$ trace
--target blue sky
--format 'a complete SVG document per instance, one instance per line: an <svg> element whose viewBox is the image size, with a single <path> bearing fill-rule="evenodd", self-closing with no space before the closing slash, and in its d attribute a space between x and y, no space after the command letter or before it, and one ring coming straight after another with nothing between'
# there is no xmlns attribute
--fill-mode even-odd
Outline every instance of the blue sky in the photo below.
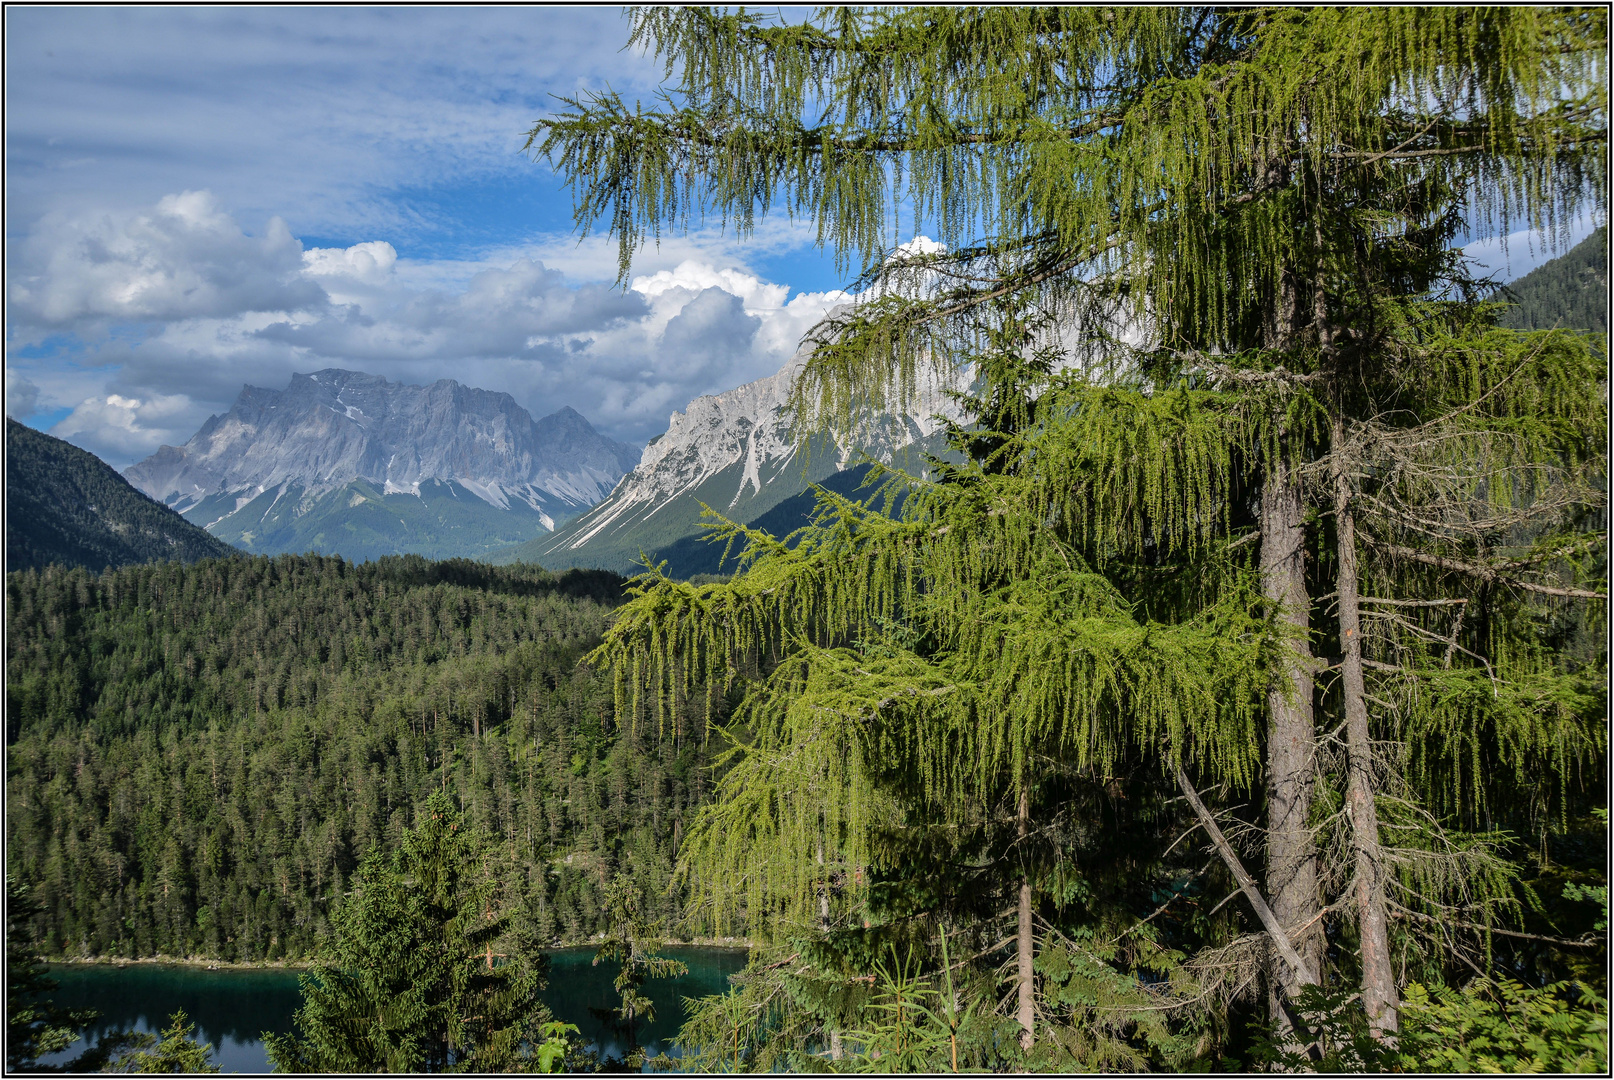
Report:
<svg viewBox="0 0 1614 1080"><path fill-rule="evenodd" d="M710 228L644 251L634 265L637 289L614 289L616 247L602 236L578 241L569 189L521 150L527 131L562 95L606 87L648 98L660 81L660 66L622 49L629 27L619 8L120 8L7 8L7 412L86 447L120 467L191 435L210 413L225 411L244 383L280 388L293 372L343 365L418 384L445 377L510 393L537 416L570 404L616 438L642 444L697 394L721 391L778 370L800 336L836 298L837 276L805 230L770 220L745 244Z"/></svg>
<svg viewBox="0 0 1614 1080"><path fill-rule="evenodd" d="M292 372L347 366L415 384L446 377L511 394L537 416L570 404L611 436L639 444L665 429L668 415L699 394L721 391L778 370L802 333L836 300L842 280L807 229L770 217L747 242L708 228L639 253L631 289L615 289L615 243L575 235L570 194L546 166L520 153L527 130L564 95L609 86L629 98L650 96L662 76L658 64L622 49L629 27L619 8L310 7L6 8L6 411L122 466L189 437L209 414L226 410L243 383L282 388ZM1512 243L1506 279L1549 256L1526 241Z"/></svg>

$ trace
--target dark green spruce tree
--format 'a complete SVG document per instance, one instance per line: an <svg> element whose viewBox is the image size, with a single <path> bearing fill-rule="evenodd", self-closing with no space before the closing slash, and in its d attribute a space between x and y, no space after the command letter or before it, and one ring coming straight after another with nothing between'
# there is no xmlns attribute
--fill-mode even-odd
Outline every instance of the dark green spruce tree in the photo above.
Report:
<svg viewBox="0 0 1614 1080"><path fill-rule="evenodd" d="M418 827L408 832L390 865L377 854L366 859L354 879L352 896L335 914L327 961L300 979L305 1002L296 1014L297 1035L263 1035L276 1069L297 1072L388 1072L507 1071L526 1068L549 1014L537 997L544 974L543 957L505 955L501 950L510 919L499 884L506 876L493 848L474 832L448 795L439 791L423 803Z"/></svg>
<svg viewBox="0 0 1614 1080"><path fill-rule="evenodd" d="M676 978L688 974L688 967L683 962L659 955L664 927L647 915L640 885L619 874L606 889L603 908L608 927L591 963L614 962L620 966L613 984L621 1002L613 1008L592 1010L598 1017L623 1036L625 1043L623 1064L630 1068L641 1068L645 1061L644 1052L638 1041L639 1027L655 1019L654 1002L641 992L647 979Z"/></svg>

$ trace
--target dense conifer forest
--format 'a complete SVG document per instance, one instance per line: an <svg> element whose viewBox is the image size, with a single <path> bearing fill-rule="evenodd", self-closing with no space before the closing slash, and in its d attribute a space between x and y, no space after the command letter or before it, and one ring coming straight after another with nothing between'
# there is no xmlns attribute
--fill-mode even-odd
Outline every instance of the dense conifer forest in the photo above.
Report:
<svg viewBox="0 0 1614 1080"><path fill-rule="evenodd" d="M56 566L7 578L7 866L44 906L33 930L46 956L201 956L228 961L287 960L311 956L362 858L373 848L389 853L427 795L445 786L474 825L497 836L520 877L519 931L534 944L590 937L601 927L601 890L619 870L631 876L674 931L697 936L704 927L684 920L667 883L686 817L710 784L706 744L686 728L618 730L608 681L577 664L598 641L623 585L614 574L394 558L354 566L338 558L281 556L130 566L99 574Z"/></svg>
<svg viewBox="0 0 1614 1080"><path fill-rule="evenodd" d="M1517 304L1502 316L1501 324L1517 329L1549 329L1557 327L1574 330L1589 330L1606 336L1608 331L1607 228L1600 228L1561 257L1552 260L1507 286L1503 296Z"/></svg>

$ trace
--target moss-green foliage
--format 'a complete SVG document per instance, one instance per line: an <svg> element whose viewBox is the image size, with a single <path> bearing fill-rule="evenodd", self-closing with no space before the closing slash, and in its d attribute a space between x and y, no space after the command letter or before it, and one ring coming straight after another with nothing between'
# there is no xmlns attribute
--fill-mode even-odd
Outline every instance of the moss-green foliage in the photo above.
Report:
<svg viewBox="0 0 1614 1080"><path fill-rule="evenodd" d="M1320 1059L1283 1051L1269 1043L1257 1048L1257 1059L1277 1062L1287 1071L1401 1073L1607 1073L1609 1058L1609 1016L1607 1000L1583 984L1566 981L1533 988L1511 979L1475 978L1461 987L1407 985L1400 1007L1402 1024L1397 1046L1383 1045L1368 1035L1360 1004L1347 995L1308 988L1297 1007L1327 1048Z"/></svg>
<svg viewBox="0 0 1614 1080"><path fill-rule="evenodd" d="M1502 325L1515 329L1534 330L1548 329L1589 330L1605 336L1608 332L1608 230L1604 227L1596 230L1563 256L1552 260L1507 285L1501 296L1514 304L1499 320Z"/></svg>
<svg viewBox="0 0 1614 1080"><path fill-rule="evenodd" d="M1498 981L1478 980L1458 990L1409 985L1403 1007L1407 1018L1402 1064L1417 1071L1523 1073L1528 1072L1605 1073L1609 1066L1609 1002L1581 984L1559 983L1529 988L1507 978Z"/></svg>
<svg viewBox="0 0 1614 1080"><path fill-rule="evenodd" d="M496 835L518 869L526 948L587 939L601 928L600 892L615 870L631 873L674 933L701 934L669 889L673 850L711 786L706 747L685 725L661 741L654 730L619 731L611 715L609 682L576 668L578 658L597 643L623 584L615 575L396 558L355 566L335 558L282 556L126 567L102 575L59 569L10 575L7 581L7 868L33 889L44 910L28 927L45 955L200 956L241 961L308 957L328 928L332 907L373 845L390 854L427 795L446 786L477 828Z"/></svg>
<svg viewBox="0 0 1614 1080"><path fill-rule="evenodd" d="M68 443L36 431L6 417L6 570L40 569L51 563L82 567L98 572L109 567L156 560L190 561L226 556L235 549L145 496L98 458Z"/></svg>

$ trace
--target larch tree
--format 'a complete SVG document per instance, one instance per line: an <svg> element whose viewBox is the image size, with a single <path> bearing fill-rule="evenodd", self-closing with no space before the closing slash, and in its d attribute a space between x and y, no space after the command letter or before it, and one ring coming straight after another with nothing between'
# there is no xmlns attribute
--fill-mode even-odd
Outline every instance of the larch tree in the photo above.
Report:
<svg viewBox="0 0 1614 1080"><path fill-rule="evenodd" d="M803 435L911 405L926 378L948 378L987 352L1001 299L1044 314L1071 355L1037 387L1045 419L992 469L982 454L968 483L917 485L895 517L829 499L819 528L793 548L753 535L751 567L729 586L698 589L648 578L603 649L622 675L624 715L646 690L663 706L686 687L754 679L745 747L688 865L743 873L753 918L770 890L807 904L825 878L818 851L854 869L869 863L869 837L901 813L876 764L845 752L872 726L937 802L1027 790L1028 763L1041 757L1107 764L1127 747L1155 755L1202 807L1182 763L1213 781L1265 787L1265 872L1254 882L1207 812L1200 817L1267 924L1273 1023L1290 1023L1284 1000L1322 971L1326 916L1351 914L1366 1016L1376 1037L1396 1031L1397 977L1390 952L1391 911L1432 918L1485 860L1485 843L1439 832L1467 854L1439 860L1402 837L1479 746L1503 743L1516 768L1551 760L1562 776L1602 750L1587 728L1586 675L1567 670L1532 629L1533 601L1601 603L1594 550L1604 405L1591 352L1573 334L1528 341L1487 331L1452 246L1455 236L1528 224L1559 238L1577 213L1606 206L1606 15L1600 9L838 8L787 26L741 11L660 8L635 13L631 39L666 61L670 87L647 108L607 93L570 100L528 140L573 181L580 227L604 221L620 243L622 276L641 243L712 218L744 235L772 208L812 221L864 299L821 324L792 400ZM1168 605L1125 562L1201 569ZM1435 627L1464 580L1483 583L1486 614ZM926 253L898 245L904 213L946 246ZM1487 930L1498 894L1494 888L1461 909ZM1472 809L1485 779L1471 776L1443 809ZM990 399L1003 375L976 363L977 397ZM759 780L790 769L791 798ZM1028 992L1033 979L1024 950L1015 979Z"/></svg>

